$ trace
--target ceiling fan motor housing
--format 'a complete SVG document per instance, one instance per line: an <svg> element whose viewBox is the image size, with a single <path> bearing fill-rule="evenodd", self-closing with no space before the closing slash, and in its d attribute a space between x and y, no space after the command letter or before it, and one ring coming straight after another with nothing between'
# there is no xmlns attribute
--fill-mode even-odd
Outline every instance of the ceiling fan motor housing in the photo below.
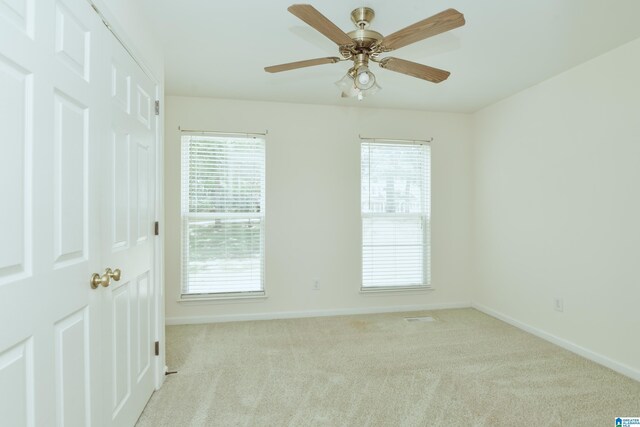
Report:
<svg viewBox="0 0 640 427"><path fill-rule="evenodd" d="M346 34L354 41L357 50L364 49L370 49L374 45L383 39L383 35L373 30L358 29L360 30L354 30Z"/></svg>

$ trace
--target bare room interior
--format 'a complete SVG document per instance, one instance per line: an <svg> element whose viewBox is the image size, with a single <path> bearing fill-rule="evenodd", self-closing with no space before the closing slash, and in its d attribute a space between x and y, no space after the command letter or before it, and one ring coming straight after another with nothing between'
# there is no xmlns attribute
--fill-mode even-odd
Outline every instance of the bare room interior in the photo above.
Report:
<svg viewBox="0 0 640 427"><path fill-rule="evenodd" d="M633 0L484 0L336 0L298 4L289 0L229 2L199 0L0 0L0 317L0 426L409 426L640 426L640 2Z"/></svg>

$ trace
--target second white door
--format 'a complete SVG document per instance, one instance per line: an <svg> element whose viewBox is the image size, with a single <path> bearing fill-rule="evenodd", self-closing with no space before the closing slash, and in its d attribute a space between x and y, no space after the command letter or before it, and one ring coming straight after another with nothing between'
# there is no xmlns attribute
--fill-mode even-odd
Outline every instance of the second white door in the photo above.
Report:
<svg viewBox="0 0 640 427"><path fill-rule="evenodd" d="M113 36L104 53L109 60L109 104L105 115L107 127L103 146L102 165L104 169L101 249L103 265L122 273L119 281L112 280L103 297L102 314L103 327L102 336L103 353L109 361L104 366L109 425L120 426L134 425L154 389L154 331L155 307L153 258L154 254L155 158L156 128L155 101L155 85Z"/></svg>

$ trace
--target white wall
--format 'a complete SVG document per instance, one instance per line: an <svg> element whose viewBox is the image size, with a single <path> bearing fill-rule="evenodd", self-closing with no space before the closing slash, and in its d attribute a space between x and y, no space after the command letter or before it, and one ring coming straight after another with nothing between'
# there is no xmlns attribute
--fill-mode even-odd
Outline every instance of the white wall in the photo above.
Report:
<svg viewBox="0 0 640 427"><path fill-rule="evenodd" d="M393 310L402 307L468 305L470 300L469 278L470 192L470 116L408 111L224 100L199 98L166 97L166 183L166 313L168 323L189 322L254 317L275 317L330 313ZM213 130L232 132L268 132L266 157L266 283L267 299L199 304L176 302L180 292L180 138L178 125L184 129ZM360 295L360 162L359 133L371 137L420 138L435 137L432 147L432 190L433 220L432 291L409 294ZM320 278L320 291L311 290L313 277Z"/></svg>
<svg viewBox="0 0 640 427"><path fill-rule="evenodd" d="M496 313L503 314L524 325L578 346L619 366L626 365L627 373L640 379L640 85L640 40L636 40L479 112L474 117L474 266L474 302ZM564 298L564 313L553 310L554 297Z"/></svg>

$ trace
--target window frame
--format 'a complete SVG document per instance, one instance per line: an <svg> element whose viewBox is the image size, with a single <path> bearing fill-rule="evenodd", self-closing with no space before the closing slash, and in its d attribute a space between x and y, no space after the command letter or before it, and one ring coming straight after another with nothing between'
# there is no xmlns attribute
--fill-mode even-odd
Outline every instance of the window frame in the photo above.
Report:
<svg viewBox="0 0 640 427"><path fill-rule="evenodd" d="M266 243L266 148L266 134L231 134L211 132L180 131L180 224L180 286L178 292L178 302L196 302L219 301L239 299L259 299L267 297L266 288L266 255L265 251ZM258 139L262 141L263 147L263 170L261 196L261 211L257 213L230 213L226 212L210 213L198 213L186 212L184 206L185 199L184 188L184 178L185 170L183 162L184 158L185 137L224 138L233 138ZM251 291L193 293L185 293L186 278L184 261L187 241L185 234L190 218L207 218L214 219L223 218L260 219L260 251L261 257L260 262L261 268L260 281L262 290Z"/></svg>
<svg viewBox="0 0 640 427"><path fill-rule="evenodd" d="M360 265L361 278L360 283L360 293L399 292L432 290L431 273L431 265L432 241L431 237L432 211L431 201L432 175L431 171L432 155L431 144L426 141L420 141L389 139L360 139L360 229L361 233L360 252L361 256ZM364 163L363 150L365 146L370 146L375 144L394 145L419 145L425 147L426 160L425 169L427 173L425 180L425 199L422 212L395 213L367 212L363 210L363 175ZM364 231L364 218L376 218L385 216L412 218L421 218L422 230L421 236L422 240L422 283L417 284L374 286L365 286L364 261L365 240ZM368 175L371 170L369 166Z"/></svg>

